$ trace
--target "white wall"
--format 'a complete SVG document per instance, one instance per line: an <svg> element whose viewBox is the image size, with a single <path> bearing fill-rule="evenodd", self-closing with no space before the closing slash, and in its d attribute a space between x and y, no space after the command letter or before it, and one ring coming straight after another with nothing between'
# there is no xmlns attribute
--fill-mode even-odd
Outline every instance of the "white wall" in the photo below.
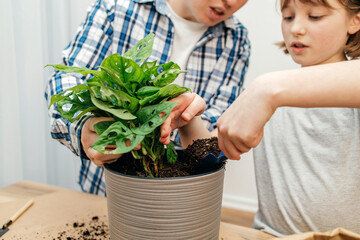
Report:
<svg viewBox="0 0 360 240"><path fill-rule="evenodd" d="M42 69L46 64L59 62L61 51L74 36L77 27L84 18L87 8L93 0L79 0L75 1L67 0L0 0L0 30L2 34L0 40L0 67L1 73L0 84L0 187L26 179L78 190L77 177L80 160L66 148L50 137L47 113L45 102L43 95L44 83L50 75L51 69ZM290 58L283 55L272 43L282 40L280 29L280 16L275 7L278 1L274 0L251 0L236 14L248 28L252 47L252 54L246 84L262 73L282 69L295 67ZM253 211L257 209L257 198L252 157L252 152L244 154L241 161L232 161L228 163L225 177L224 206Z"/></svg>
<svg viewBox="0 0 360 240"><path fill-rule="evenodd" d="M252 52L250 60L249 69L246 78L245 87L258 76L267 72L297 67L293 62L289 56L286 56L273 44L282 40L280 21L281 23L281 15L278 9L279 0L249 0L244 7L235 14L247 28L249 32L249 36L252 47ZM243 155L241 161L228 161L226 169L224 191L223 206L249 211L256 211L257 207L257 196L252 151Z"/></svg>
<svg viewBox="0 0 360 240"><path fill-rule="evenodd" d="M42 68L48 63L58 63L61 57L61 51L75 35L76 28L84 18L87 7L93 0L72 1L68 0L0 0L0 68L1 74L0 83L0 187L8 185L26 179L55 185L73 189L79 189L77 185L77 174L79 170L79 160L66 148L50 137L47 109L44 96L45 82L50 75L51 70Z"/></svg>

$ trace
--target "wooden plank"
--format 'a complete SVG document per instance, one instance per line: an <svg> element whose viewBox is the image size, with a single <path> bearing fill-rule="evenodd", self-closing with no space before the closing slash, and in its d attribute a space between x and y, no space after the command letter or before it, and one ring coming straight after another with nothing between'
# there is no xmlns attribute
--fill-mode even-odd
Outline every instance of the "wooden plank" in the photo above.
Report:
<svg viewBox="0 0 360 240"><path fill-rule="evenodd" d="M81 233L78 228L73 227L74 223L84 223L87 227L91 224L93 216L99 218L98 222L107 226L107 215L106 198L84 193L67 190L60 190L54 192L42 195L34 198L34 205L29 209L15 222L9 227L10 231L4 235L8 239L58 239L59 236L62 235L76 239L80 238ZM1 216L11 216L14 212L15 207L17 206L16 210L21 206L24 199L13 202L0 205ZM103 239L107 239L105 235Z"/></svg>
<svg viewBox="0 0 360 240"><path fill-rule="evenodd" d="M227 208L223 207L222 210L221 217L221 221L227 223L238 225L240 226L251 227L252 225L255 213L244 211L239 210L230 208Z"/></svg>
<svg viewBox="0 0 360 240"><path fill-rule="evenodd" d="M46 194L47 194L63 189L57 187L30 181L21 181L21 182L14 184L1 188L0 189L0 203L22 199L27 199L32 198Z"/></svg>
<svg viewBox="0 0 360 240"><path fill-rule="evenodd" d="M271 235L252 228L245 227L234 225L235 224L221 223L233 234L238 238L240 238L246 240L263 240L274 239L274 236Z"/></svg>

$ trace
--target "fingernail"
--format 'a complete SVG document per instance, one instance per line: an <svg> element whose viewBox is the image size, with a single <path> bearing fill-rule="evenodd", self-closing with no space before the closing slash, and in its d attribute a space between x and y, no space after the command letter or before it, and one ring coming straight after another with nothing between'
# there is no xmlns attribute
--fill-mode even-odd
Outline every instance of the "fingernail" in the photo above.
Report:
<svg viewBox="0 0 360 240"><path fill-rule="evenodd" d="M189 113L183 113L182 116L184 120L189 120L191 117Z"/></svg>

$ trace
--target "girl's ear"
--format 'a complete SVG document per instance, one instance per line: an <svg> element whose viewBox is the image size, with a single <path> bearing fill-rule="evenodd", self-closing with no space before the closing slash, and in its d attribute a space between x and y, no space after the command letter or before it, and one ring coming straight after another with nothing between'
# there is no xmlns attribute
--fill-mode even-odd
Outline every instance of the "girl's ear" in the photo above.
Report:
<svg viewBox="0 0 360 240"><path fill-rule="evenodd" d="M348 30L348 34L354 34L360 30L360 12L358 13L352 17Z"/></svg>

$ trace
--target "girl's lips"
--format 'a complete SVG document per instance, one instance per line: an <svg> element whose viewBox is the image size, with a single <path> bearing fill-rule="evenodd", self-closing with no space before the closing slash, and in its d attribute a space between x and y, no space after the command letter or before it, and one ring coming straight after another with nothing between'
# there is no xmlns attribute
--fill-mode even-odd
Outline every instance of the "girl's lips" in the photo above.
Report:
<svg viewBox="0 0 360 240"><path fill-rule="evenodd" d="M299 42L295 42L291 44L292 51L295 53L300 53L304 51L309 47Z"/></svg>

